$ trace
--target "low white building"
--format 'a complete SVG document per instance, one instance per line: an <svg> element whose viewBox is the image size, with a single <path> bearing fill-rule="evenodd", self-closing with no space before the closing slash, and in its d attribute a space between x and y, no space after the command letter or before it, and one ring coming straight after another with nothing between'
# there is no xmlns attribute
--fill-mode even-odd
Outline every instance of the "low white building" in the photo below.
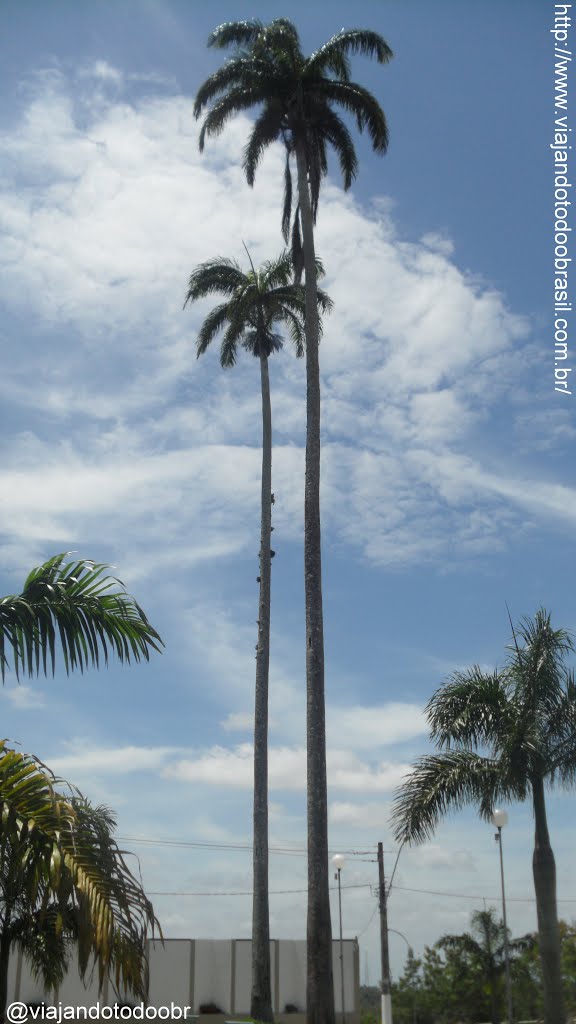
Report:
<svg viewBox="0 0 576 1024"><path fill-rule="evenodd" d="M188 1007L187 1016L200 1015L215 1024L223 1019L248 1017L250 1009L251 975L251 940L166 939L163 944L158 940L148 942L150 974L149 1008ZM56 996L46 995L40 982L34 979L25 958L15 951L11 959L9 974L8 1001L68 1007L112 1007L118 1000L110 983L106 983L99 996L96 975L84 987L73 966ZM276 1019L299 1024L305 1015L306 993L306 942L298 940L271 940L272 1000ZM346 939L343 943L345 1019L348 1024L359 1024L359 955L357 939ZM341 1020L342 1009L339 941L333 940L333 970L336 1013ZM159 1019L168 1018L164 1010ZM124 1003L134 1003L128 996ZM145 1017L152 1019L152 1010Z"/></svg>

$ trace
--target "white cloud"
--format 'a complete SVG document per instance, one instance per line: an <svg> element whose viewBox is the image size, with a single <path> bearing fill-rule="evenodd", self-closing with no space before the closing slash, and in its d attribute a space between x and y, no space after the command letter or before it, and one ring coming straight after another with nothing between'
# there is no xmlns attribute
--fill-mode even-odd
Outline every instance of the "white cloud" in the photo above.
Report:
<svg viewBox="0 0 576 1024"><path fill-rule="evenodd" d="M428 732L427 724L420 706L406 703L392 702L377 706L329 707L327 713L327 732L331 743L338 744L345 740L347 745L357 750L366 750L404 741Z"/></svg>
<svg viewBox="0 0 576 1024"><path fill-rule="evenodd" d="M186 782L201 783L232 788L249 789L253 784L253 746L247 742L232 749L216 746L194 758L184 758L163 768L163 775L167 778L175 778ZM396 787L408 770L408 765L382 761L372 765L363 761L349 750L327 750L327 766L330 789L358 792L389 792ZM278 747L270 746L269 751L269 790L304 791L306 784L306 753L303 747Z"/></svg>
<svg viewBox="0 0 576 1024"><path fill-rule="evenodd" d="M3 687L0 691L0 696L9 702L14 709L23 710L32 710L44 707L46 702L43 694L30 686L22 684L15 684L17 685Z"/></svg>
<svg viewBox="0 0 576 1024"><path fill-rule="evenodd" d="M240 117L199 155L191 99L178 94L131 98L128 75L98 59L72 82L56 71L40 77L17 127L1 139L8 161L0 212L5 237L0 256L0 294L14 317L35 318L31 339L3 371L0 393L28 421L40 412L55 425L51 439L39 442L32 426L12 443L14 465L8 468L4 525L8 552L17 528L36 548L43 539L68 545L108 521L128 563L145 575L164 565L189 565L246 551L258 516L260 413L255 362L243 357L233 372L221 373L214 353L194 362L194 335L207 304L181 311L187 276L196 263L220 252L243 258L242 239L257 261L277 251L282 175L282 152L268 152L253 190L247 188L238 162L248 122ZM474 433L490 404L511 389L519 402L520 347L530 332L526 320L508 310L502 295L457 268L449 239L432 232L415 242L399 238L391 203L380 199L366 209L327 182L318 223L318 248L328 268L326 286L337 300L322 343L324 432L323 501L326 535L352 547L373 563L400 565L493 552L523 530L527 515L572 523L573 491L507 464L499 450L475 452ZM301 537L304 366L287 353L273 360L272 375L276 438L274 473L276 539ZM124 87L120 103L112 92L95 93L93 82ZM546 426L566 436L567 425L553 420ZM61 337L68 330L73 338L64 349Z"/></svg>
<svg viewBox="0 0 576 1024"><path fill-rule="evenodd" d="M139 747L132 745L122 747L110 748L90 747L81 739L67 745L70 752L50 758L50 769L71 781L86 775L102 776L141 772L157 773L168 757L177 753L173 747Z"/></svg>
<svg viewBox="0 0 576 1024"><path fill-rule="evenodd" d="M230 713L221 724L226 731L252 731L254 724L254 717L252 713L248 712L237 712L235 713Z"/></svg>
<svg viewBox="0 0 576 1024"><path fill-rule="evenodd" d="M418 868L437 868L450 871L458 870L477 871L477 860L470 849L461 849L450 847L444 847L437 844L428 844L421 847L417 847L410 851L411 858Z"/></svg>
<svg viewBox="0 0 576 1024"><path fill-rule="evenodd" d="M370 828L375 829L382 828L389 818L389 805L381 803L366 803L335 801L329 805L329 820L332 825L344 825L356 828Z"/></svg>

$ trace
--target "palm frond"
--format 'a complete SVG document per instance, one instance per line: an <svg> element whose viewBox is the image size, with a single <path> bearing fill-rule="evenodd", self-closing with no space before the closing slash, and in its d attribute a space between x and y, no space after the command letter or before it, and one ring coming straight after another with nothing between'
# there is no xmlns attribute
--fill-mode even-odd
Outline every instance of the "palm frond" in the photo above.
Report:
<svg viewBox="0 0 576 1024"><path fill-rule="evenodd" d="M281 229L283 238L286 243L288 242L292 212L292 206L293 188L290 161L291 152L288 144L286 147L286 155L284 179L284 190Z"/></svg>
<svg viewBox="0 0 576 1024"><path fill-rule="evenodd" d="M13 666L18 678L22 672L32 675L50 670L54 673L56 665L56 639L60 642L66 673L91 666L99 667L101 658L107 663L110 650L122 662L149 660L151 649L159 651L163 643L138 604L127 592L121 581L106 574L110 566L85 560L65 563L66 552L52 558L29 574L21 594L0 598L0 665L3 678L8 664L7 648L12 650Z"/></svg>
<svg viewBox="0 0 576 1024"><path fill-rule="evenodd" d="M317 288L317 298L319 311L323 315L331 312L334 306L334 303L332 299L324 290ZM319 328L321 334L323 329L322 321L320 319Z"/></svg>
<svg viewBox="0 0 576 1024"><path fill-rule="evenodd" d="M317 51L310 57L307 63L317 73L330 72L343 82L349 79L347 56L357 54L371 58L375 58L379 63L387 63L393 56L393 52L382 36L370 30L354 29L343 29L329 40Z"/></svg>
<svg viewBox="0 0 576 1024"><path fill-rule="evenodd" d="M218 136L223 130L229 119L234 115L250 108L265 100L266 96L263 86L256 87L252 86L241 86L230 91L214 104L206 116L199 134L199 149L203 152L206 136Z"/></svg>
<svg viewBox="0 0 576 1024"><path fill-rule="evenodd" d="M567 681L566 657L575 650L572 634L563 629L553 630L550 615L545 609L539 609L533 618L524 617L515 631L514 644L508 646L508 669L514 681L516 695L519 703L528 713L546 720L554 713L565 692Z"/></svg>
<svg viewBox="0 0 576 1024"><path fill-rule="evenodd" d="M294 280L296 284L300 284L304 270L304 253L302 241L302 235L300 227L300 205L296 206L291 236L291 252L294 270Z"/></svg>
<svg viewBox="0 0 576 1024"><path fill-rule="evenodd" d="M26 957L35 979L43 984L46 989L54 991L61 987L67 972L73 952L73 940L77 937L75 908L58 900L50 902L46 908L29 913L24 912L9 924L11 940L17 944Z"/></svg>
<svg viewBox="0 0 576 1024"><path fill-rule="evenodd" d="M211 75L206 80L199 89L196 95L193 109L194 116L197 120L205 107L218 97L227 92L260 83L266 66L252 57L246 57L236 56L227 61Z"/></svg>
<svg viewBox="0 0 576 1024"><path fill-rule="evenodd" d="M236 260L223 257L217 257L199 265L190 275L184 308L187 303L215 293L220 293L224 295L232 295L245 284L245 276Z"/></svg>
<svg viewBox="0 0 576 1024"><path fill-rule="evenodd" d="M261 293L263 297L270 296L274 296L277 289L282 288L287 288L292 293L294 287L290 284L293 273L293 269L291 253L285 248L275 260L266 261L262 266L261 271Z"/></svg>
<svg viewBox="0 0 576 1024"><path fill-rule="evenodd" d="M251 46L251 51L254 56L262 58L266 57L276 62L287 62L289 66L293 67L302 60L299 37L296 27L289 19L281 17L263 26Z"/></svg>
<svg viewBox="0 0 576 1024"><path fill-rule="evenodd" d="M431 737L438 746L448 748L452 746L476 748L492 741L495 735L508 730L511 716L505 677L497 672L486 674L477 665L466 671L454 673L449 681L436 690L425 709L431 732Z"/></svg>
<svg viewBox="0 0 576 1024"><path fill-rule="evenodd" d="M358 161L351 135L346 126L339 116L327 108L324 114L322 125L322 133L335 151L339 161L345 191L350 188L358 170Z"/></svg>
<svg viewBox="0 0 576 1024"><path fill-rule="evenodd" d="M219 49L224 49L234 46L250 46L257 40L263 28L263 23L256 19L241 21L227 22L220 25L209 36L207 46Z"/></svg>
<svg viewBox="0 0 576 1024"><path fill-rule="evenodd" d="M418 843L432 836L440 819L450 811L457 811L468 805L476 805L482 818L488 821L496 802L512 799L518 795L517 790L503 778L498 762L469 751L459 750L424 756L418 759L413 769L400 788L393 802L392 825L395 836L399 842Z"/></svg>
<svg viewBox="0 0 576 1024"><path fill-rule="evenodd" d="M229 317L229 303L227 302L218 305L208 313L201 326L196 341L197 358L204 354L213 340L224 327Z"/></svg>
<svg viewBox="0 0 576 1024"><path fill-rule="evenodd" d="M303 357L305 350L305 327L303 318L296 313L285 304L282 308L282 312L291 341L294 347L296 356L299 358Z"/></svg>
<svg viewBox="0 0 576 1024"><path fill-rule="evenodd" d="M336 103L348 113L355 118L358 129L362 132L367 129L374 151L383 155L387 150L389 143L389 132L386 118L383 110L373 95L366 89L356 83L342 82L324 79L316 84L316 90L326 103Z"/></svg>
<svg viewBox="0 0 576 1024"><path fill-rule="evenodd" d="M268 145L277 140L281 136L283 113L282 108L271 100L265 103L264 108L254 124L249 140L244 151L243 166L248 184L253 186L258 165Z"/></svg>
<svg viewBox="0 0 576 1024"><path fill-rule="evenodd" d="M109 968L118 969L134 992L144 998L146 994L145 942L148 930L159 926L142 886L127 866L125 853L119 849L113 838L114 819L106 808L94 808L70 786L70 796L63 796L56 787L64 785L35 757L10 750L3 741L0 745L0 854L3 880L19 910L14 937L24 943L23 931L26 927L36 968L50 984L56 984L67 960L66 949L59 942L59 936L71 935L78 940L79 967L83 975L92 955L96 956L101 982ZM132 950L140 949L140 971L135 971L134 955L126 971L116 957L125 943Z"/></svg>

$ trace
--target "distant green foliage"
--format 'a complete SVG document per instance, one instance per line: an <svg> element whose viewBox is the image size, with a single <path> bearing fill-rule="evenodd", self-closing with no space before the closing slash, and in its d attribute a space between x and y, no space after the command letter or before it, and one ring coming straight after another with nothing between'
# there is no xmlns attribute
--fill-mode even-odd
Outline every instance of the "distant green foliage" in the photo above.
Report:
<svg viewBox="0 0 576 1024"><path fill-rule="evenodd" d="M408 957L402 974L392 987L393 1018L395 1024L474 1024L505 1019L506 1014L502 951L497 944L493 952L495 971L496 1014L491 1013L490 977L487 971L486 950L482 951L482 941L477 942L479 947L475 952L468 933L458 936L444 936L431 947L425 947L422 957ZM510 943L513 1009L515 1020L534 1020L543 1018L542 985L537 933L532 933ZM576 925L560 921L562 947L562 972L568 1015L576 1015ZM361 1024L379 1024L380 996L378 987L363 986L360 991ZM487 911L496 926L501 933L501 924L495 920L494 911Z"/></svg>

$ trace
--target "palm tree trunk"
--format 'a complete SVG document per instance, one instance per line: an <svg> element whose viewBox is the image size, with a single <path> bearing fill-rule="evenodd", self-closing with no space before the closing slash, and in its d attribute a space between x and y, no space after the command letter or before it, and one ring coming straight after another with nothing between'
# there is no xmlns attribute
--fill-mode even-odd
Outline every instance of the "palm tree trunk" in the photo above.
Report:
<svg viewBox="0 0 576 1024"><path fill-rule="evenodd" d="M308 1024L334 1024L334 998L332 968L332 944L329 891L324 670L323 612L322 601L320 501L320 381L318 352L319 332L313 222L308 184L306 159L303 142L298 140L296 147L299 201L302 228L305 274L307 402L307 422L304 525L307 709L307 797L308 819L308 908L307 931L307 1006Z"/></svg>
<svg viewBox="0 0 576 1024"><path fill-rule="evenodd" d="M492 1024L500 1024L500 994L498 990L498 984L499 974L494 970L489 970L489 980L490 1014Z"/></svg>
<svg viewBox="0 0 576 1024"><path fill-rule="evenodd" d="M261 503L260 581L256 669L254 737L253 872L253 900L251 1017L258 1021L271 1022L273 1018L271 988L268 873L268 709L271 581L271 493L272 447L271 408L268 361L267 354L260 352L263 433L262 456Z"/></svg>
<svg viewBox="0 0 576 1024"><path fill-rule="evenodd" d="M10 908L6 907L2 922L2 926L0 934L0 1024L4 1022L6 1013L8 993L8 972L11 944L10 923Z"/></svg>
<svg viewBox="0 0 576 1024"><path fill-rule="evenodd" d="M545 1024L565 1024L566 1018L562 984L561 965L561 953L556 900L556 873L554 856L550 843L547 822L543 778L537 778L532 781L535 828L535 844L533 856L533 872L536 898L539 940L539 948L542 971L544 1006Z"/></svg>

